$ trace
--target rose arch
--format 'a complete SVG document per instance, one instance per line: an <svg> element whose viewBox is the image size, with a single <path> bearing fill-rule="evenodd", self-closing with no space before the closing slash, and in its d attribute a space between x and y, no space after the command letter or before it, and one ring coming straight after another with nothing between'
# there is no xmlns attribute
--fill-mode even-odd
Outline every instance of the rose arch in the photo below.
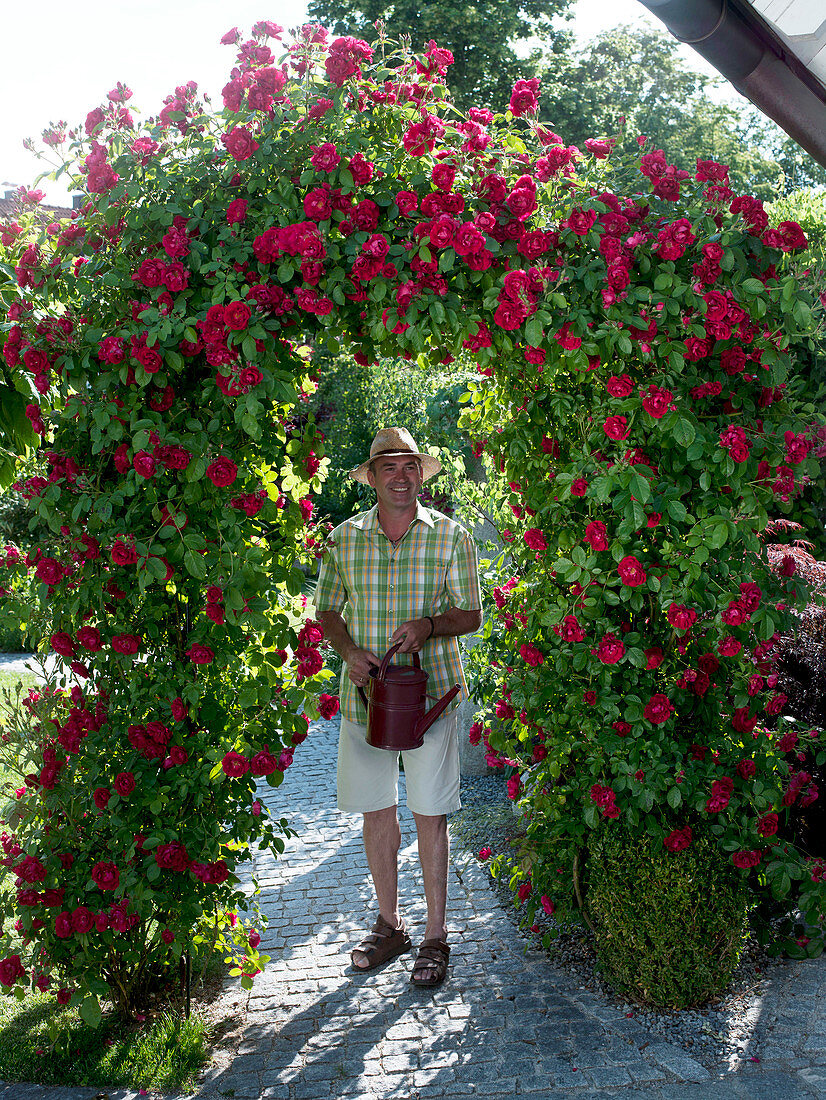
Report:
<svg viewBox="0 0 826 1100"><path fill-rule="evenodd" d="M709 819L720 846L758 887L802 906L815 923L824 911L823 867L774 835L785 805L816 795L806 761L820 753L820 733L784 724L771 651L806 586L788 567L770 572L759 539L771 515L805 516L805 491L819 478L825 431L808 382L822 315L795 257L806 241L794 222L770 228L760 202L732 191L724 165L702 160L691 179L653 149L622 158L605 138L575 150L538 120L538 80L518 82L507 113L453 111L444 82L451 54L431 44L423 57L306 27L287 43L272 23L257 24L250 38L226 36L237 57L217 112L202 103L193 84L177 87L157 116L138 126L120 84L77 132L44 134L85 199L73 220L43 228L35 204L2 230L3 354L46 463L23 489L52 539L27 557L5 548L6 587L32 573L49 617L49 647L62 661L56 688L31 697L10 733L26 779L6 807L5 862L18 881L4 905L22 937L0 963L4 986L54 988L95 1020L101 995L133 1011L157 967L234 937L239 974L261 967L257 934L226 916L246 904L238 870L255 844L282 851L289 823L269 819L255 780L280 784L313 714L334 712L320 658L321 631L304 610L302 569L319 549L312 498L326 472L322 438L302 405L313 388L312 347L344 345L353 358L472 359L479 371L460 421L490 465L490 491L513 515L487 630L498 672L475 736L486 738L491 763L512 767L511 792L527 815L533 858L513 868L512 884L529 917L573 905L572 867L586 832L618 818L651 832L672 852L691 843L693 817Z"/></svg>

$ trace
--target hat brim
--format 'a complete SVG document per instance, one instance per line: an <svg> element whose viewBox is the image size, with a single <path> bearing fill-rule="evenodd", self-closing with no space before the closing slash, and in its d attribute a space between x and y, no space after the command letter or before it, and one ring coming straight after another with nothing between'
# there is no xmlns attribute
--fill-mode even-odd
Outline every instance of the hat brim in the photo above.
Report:
<svg viewBox="0 0 826 1100"><path fill-rule="evenodd" d="M439 460L427 454L404 451L388 452L375 456L349 471L349 477L364 485L370 485L367 476L371 463L383 457L398 457L403 456L417 458L422 462L422 481L427 481L441 471L442 465Z"/></svg>

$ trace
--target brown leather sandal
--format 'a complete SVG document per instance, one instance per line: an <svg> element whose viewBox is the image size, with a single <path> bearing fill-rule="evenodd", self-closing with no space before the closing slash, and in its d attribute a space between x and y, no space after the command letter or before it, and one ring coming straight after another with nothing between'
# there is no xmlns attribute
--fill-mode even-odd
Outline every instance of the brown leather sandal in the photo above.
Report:
<svg viewBox="0 0 826 1100"><path fill-rule="evenodd" d="M445 941L438 939L426 939L420 946L410 979L413 984L420 987L433 987L443 983L447 973L450 951L450 947ZM422 970L426 971L427 976L423 978L415 976L417 972Z"/></svg>
<svg viewBox="0 0 826 1100"><path fill-rule="evenodd" d="M403 922L397 930L379 914L371 933L355 948L351 951L351 963L356 971L368 971L376 968L399 955L411 949L412 943ZM367 958L367 965L357 965L354 956L357 951Z"/></svg>

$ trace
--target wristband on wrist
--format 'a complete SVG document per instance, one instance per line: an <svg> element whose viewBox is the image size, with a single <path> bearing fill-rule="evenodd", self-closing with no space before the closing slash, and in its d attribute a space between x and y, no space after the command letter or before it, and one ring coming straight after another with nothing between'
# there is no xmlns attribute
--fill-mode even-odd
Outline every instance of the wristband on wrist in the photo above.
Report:
<svg viewBox="0 0 826 1100"><path fill-rule="evenodd" d="M433 617L428 615L424 617L429 621L430 625L430 633L425 641L429 640L435 633L435 623Z"/></svg>

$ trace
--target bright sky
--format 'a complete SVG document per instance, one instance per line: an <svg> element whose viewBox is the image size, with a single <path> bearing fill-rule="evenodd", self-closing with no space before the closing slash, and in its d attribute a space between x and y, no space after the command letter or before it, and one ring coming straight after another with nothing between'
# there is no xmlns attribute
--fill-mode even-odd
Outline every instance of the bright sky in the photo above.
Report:
<svg viewBox="0 0 826 1100"><path fill-rule="evenodd" d="M220 105L220 93L234 61L234 48L219 45L221 36L235 24L245 34L258 19L269 19L289 28L306 20L306 0L278 0L270 4L253 0L138 0L122 5L112 0L83 0L82 4L66 6L65 0L25 2L4 5L3 24L5 47L0 73L0 101L4 112L0 129L0 185L31 184L44 166L22 147L25 137L33 138L39 148L41 131L52 121L66 120L71 126L83 122L88 111L100 104L119 80L135 92L129 106L154 115L175 85L193 80ZM584 38L621 23L640 23L662 30L662 25L636 0L577 0L574 27ZM67 203L63 188L45 182L40 185L52 203Z"/></svg>

